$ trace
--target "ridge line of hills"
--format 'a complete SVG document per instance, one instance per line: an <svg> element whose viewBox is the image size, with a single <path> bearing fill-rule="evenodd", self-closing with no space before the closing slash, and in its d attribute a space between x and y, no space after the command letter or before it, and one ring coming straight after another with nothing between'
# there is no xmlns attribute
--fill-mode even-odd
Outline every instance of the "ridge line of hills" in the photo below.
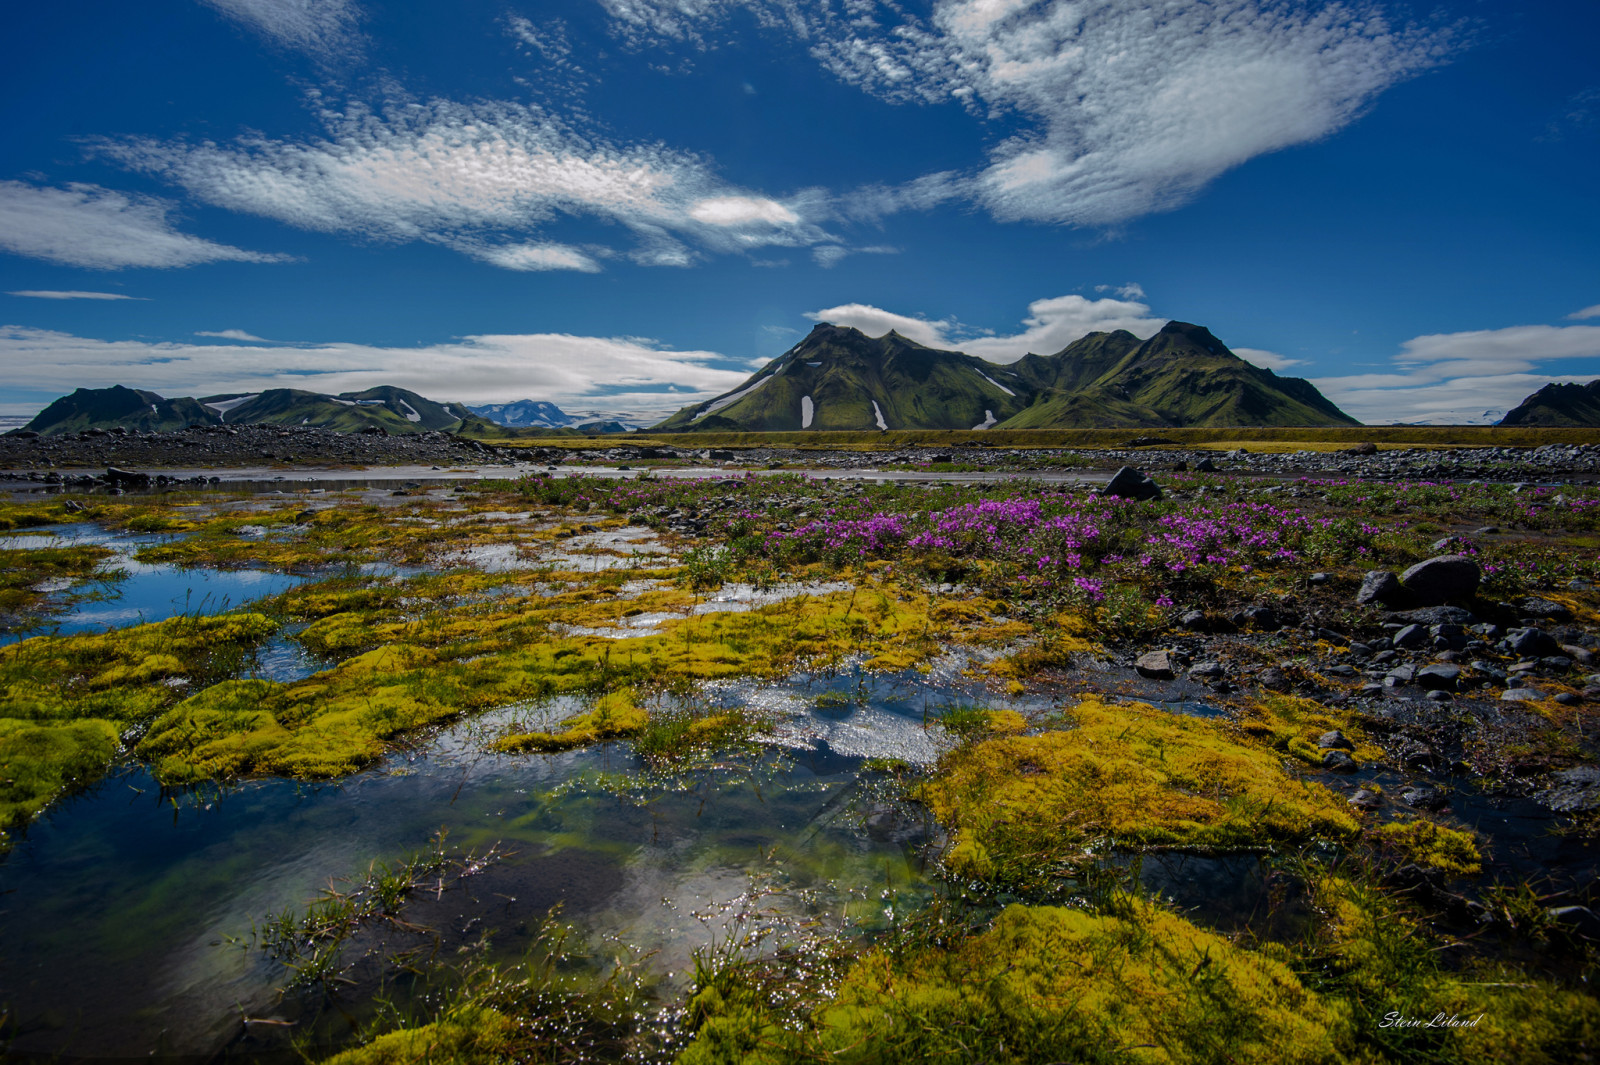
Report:
<svg viewBox="0 0 1600 1065"><path fill-rule="evenodd" d="M1091 333L1051 356L1029 354L1011 364L993 363L965 353L927 347L893 332L874 339L851 327L819 323L808 336L736 388L714 399L684 408L653 428L657 431L748 431L939 429L1149 428L1200 426L1328 426L1361 424L1324 397L1308 380L1281 376L1242 360L1204 327L1172 320L1147 341L1124 330Z"/></svg>

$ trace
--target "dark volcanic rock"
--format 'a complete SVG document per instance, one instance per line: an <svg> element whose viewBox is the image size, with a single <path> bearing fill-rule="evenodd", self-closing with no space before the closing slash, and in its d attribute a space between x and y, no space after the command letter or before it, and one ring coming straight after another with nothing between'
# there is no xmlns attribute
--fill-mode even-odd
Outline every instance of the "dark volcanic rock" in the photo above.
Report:
<svg viewBox="0 0 1600 1065"><path fill-rule="evenodd" d="M1481 576L1479 564L1469 557L1461 555L1440 555L1411 567L1401 575L1401 583L1412 599L1420 605L1439 605L1449 601L1469 598L1476 592Z"/></svg>
<svg viewBox="0 0 1600 1065"><path fill-rule="evenodd" d="M1138 500L1151 500L1161 498L1162 492L1159 486L1146 474L1132 467L1124 466L1118 470L1102 490L1102 495Z"/></svg>
<svg viewBox="0 0 1600 1065"><path fill-rule="evenodd" d="M1398 576L1391 571L1383 570L1375 570L1367 572L1355 597L1356 604L1365 605L1376 603L1388 605L1397 604L1404 598L1405 590Z"/></svg>

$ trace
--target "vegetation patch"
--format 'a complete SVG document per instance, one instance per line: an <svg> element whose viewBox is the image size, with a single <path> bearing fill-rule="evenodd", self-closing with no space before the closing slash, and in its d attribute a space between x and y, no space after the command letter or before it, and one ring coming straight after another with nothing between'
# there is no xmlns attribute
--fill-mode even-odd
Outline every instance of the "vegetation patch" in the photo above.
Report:
<svg viewBox="0 0 1600 1065"><path fill-rule="evenodd" d="M955 835L946 861L958 875L1003 881L1025 878L1079 856L1087 846L1172 847L1217 851L1263 848L1319 836L1346 837L1358 829L1344 802L1323 786L1291 778L1276 754L1221 723L1172 714L1138 704L1109 704L1089 697L1068 712L1069 728L1033 736L1002 736L959 747L945 756L938 773L917 791Z"/></svg>
<svg viewBox="0 0 1600 1065"><path fill-rule="evenodd" d="M1476 877L1482 872L1482 858L1473 834L1441 826L1425 819L1385 823L1373 831L1373 838L1378 847L1404 861L1439 870L1453 877Z"/></svg>

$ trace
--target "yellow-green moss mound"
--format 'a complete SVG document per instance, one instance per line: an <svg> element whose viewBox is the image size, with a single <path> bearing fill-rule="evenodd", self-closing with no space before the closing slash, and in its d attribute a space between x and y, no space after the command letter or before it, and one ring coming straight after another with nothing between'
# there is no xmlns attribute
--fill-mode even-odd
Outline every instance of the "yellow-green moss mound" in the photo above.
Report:
<svg viewBox="0 0 1600 1065"><path fill-rule="evenodd" d="M949 946L873 952L851 968L832 1003L815 1014L811 1031L790 1032L775 1019L715 988L701 994L692 1006L706 1017L694 1042L678 1059L680 1065L821 1060L858 1065L882 1062L1001 1062L1292 1063L1339 1062L1351 1021L1346 1010L1308 990L1285 964L1242 949L1166 911L1135 903L1124 916L1099 916L1067 908L1011 906L985 932Z"/></svg>
<svg viewBox="0 0 1600 1065"><path fill-rule="evenodd" d="M1034 736L1001 736L952 751L919 794L956 836L947 862L959 874L982 877L1003 876L1040 865L1093 841L1104 840L1127 846L1171 846L1216 850L1254 848L1316 836L1347 836L1358 829L1346 805L1324 786L1291 778L1273 750L1248 740L1224 723L1172 714L1139 704L1109 704L1087 698L1070 713L1076 727Z"/></svg>
<svg viewBox="0 0 1600 1065"><path fill-rule="evenodd" d="M635 705L631 691L607 694L599 699L593 709L563 722L563 730L559 732L540 731L515 734L503 737L492 745L495 750L508 753L525 751L554 752L588 745L604 740L634 735L644 728L648 719L646 711Z"/></svg>
<svg viewBox="0 0 1600 1065"><path fill-rule="evenodd" d="M505 1060L516 1028L513 1023L492 1009L471 1008L424 1026L391 1032L366 1045L339 1053L325 1060L324 1065L476 1065Z"/></svg>

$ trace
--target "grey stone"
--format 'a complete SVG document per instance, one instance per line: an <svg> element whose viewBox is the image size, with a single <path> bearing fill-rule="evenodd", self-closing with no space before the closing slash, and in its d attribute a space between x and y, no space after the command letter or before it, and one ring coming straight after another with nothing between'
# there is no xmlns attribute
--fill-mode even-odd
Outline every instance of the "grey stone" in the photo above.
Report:
<svg viewBox="0 0 1600 1065"><path fill-rule="evenodd" d="M1545 620L1565 621L1571 619L1572 613L1568 607L1560 603L1540 597L1528 597L1519 602L1517 606L1520 616Z"/></svg>
<svg viewBox="0 0 1600 1065"><path fill-rule="evenodd" d="M1270 667L1261 673L1258 679L1261 686L1269 690L1281 692L1286 691L1292 686L1289 678L1282 670L1275 667Z"/></svg>
<svg viewBox="0 0 1600 1065"><path fill-rule="evenodd" d="M1360 788L1348 800L1349 805L1368 811L1378 809L1382 803L1381 797L1367 788Z"/></svg>
<svg viewBox="0 0 1600 1065"><path fill-rule="evenodd" d="M1353 772L1359 769L1358 763L1347 753L1341 750L1330 750L1324 756L1322 763L1324 768L1338 772Z"/></svg>
<svg viewBox="0 0 1600 1065"><path fill-rule="evenodd" d="M1426 691L1425 698L1433 702L1448 702L1453 700L1453 695L1448 691L1440 689Z"/></svg>
<svg viewBox="0 0 1600 1065"><path fill-rule="evenodd" d="M1243 622L1256 628L1269 631L1274 630L1280 627L1280 620L1274 610L1269 606L1262 604L1255 604L1244 609L1240 614Z"/></svg>
<svg viewBox="0 0 1600 1065"><path fill-rule="evenodd" d="M1354 744L1339 730L1331 730L1319 736L1318 747L1324 749L1331 749L1354 750Z"/></svg>
<svg viewBox="0 0 1600 1065"><path fill-rule="evenodd" d="M1179 624L1184 628L1190 630L1201 630L1205 628L1207 623L1205 614L1199 610L1188 610L1179 617Z"/></svg>
<svg viewBox="0 0 1600 1065"><path fill-rule="evenodd" d="M1423 667L1415 672L1415 682L1427 690L1455 691L1462 670L1457 666L1445 663L1435 663Z"/></svg>
<svg viewBox="0 0 1600 1065"><path fill-rule="evenodd" d="M1150 679L1171 680L1176 676L1176 666L1170 651L1163 649L1148 652L1138 657L1135 662L1135 668L1140 675Z"/></svg>
<svg viewBox="0 0 1600 1065"><path fill-rule="evenodd" d="M1446 554L1433 557L1409 568L1402 573L1400 579L1407 593L1420 605L1435 605L1471 597L1476 591L1481 578L1481 569L1474 559L1464 555Z"/></svg>
<svg viewBox="0 0 1600 1065"><path fill-rule="evenodd" d="M1512 702L1529 701L1537 701L1544 698L1543 693L1536 689L1525 687L1509 688L1500 695L1500 700Z"/></svg>
<svg viewBox="0 0 1600 1065"><path fill-rule="evenodd" d="M1505 643L1512 653L1529 657L1541 657L1558 653L1561 647L1553 636L1541 629L1530 627L1509 630L1505 639Z"/></svg>
<svg viewBox="0 0 1600 1065"><path fill-rule="evenodd" d="M1552 923L1573 936L1593 942L1600 942L1600 915L1596 915L1589 907L1577 905L1549 908L1546 912Z"/></svg>
<svg viewBox="0 0 1600 1065"><path fill-rule="evenodd" d="M1440 605L1408 610L1394 614L1394 618L1402 622L1419 624L1430 627L1446 624L1465 626L1476 623L1476 617L1468 610L1459 606Z"/></svg>
<svg viewBox="0 0 1600 1065"><path fill-rule="evenodd" d="M1224 675L1224 667L1218 662L1210 660L1195 664L1190 671L1190 676L1202 678L1216 678Z"/></svg>
<svg viewBox="0 0 1600 1065"><path fill-rule="evenodd" d="M1583 702L1583 696L1570 692L1560 692L1554 697L1556 702L1566 705L1577 705Z"/></svg>
<svg viewBox="0 0 1600 1065"><path fill-rule="evenodd" d="M1412 683L1416 678L1417 671L1415 666L1408 663L1393 667L1386 676L1394 681L1396 685L1403 685Z"/></svg>
<svg viewBox="0 0 1600 1065"><path fill-rule="evenodd" d="M1355 601L1358 605L1381 604L1389 605L1398 603L1404 598L1405 590L1398 576L1390 570L1374 570L1368 572L1364 577L1360 588L1356 594Z"/></svg>
<svg viewBox="0 0 1600 1065"><path fill-rule="evenodd" d="M1428 642L1428 630L1419 624L1410 624L1396 632L1392 638L1393 645L1398 648L1407 649L1416 649L1425 646Z"/></svg>
<svg viewBox="0 0 1600 1065"><path fill-rule="evenodd" d="M1406 804L1415 808L1430 810L1438 810L1447 804L1447 797L1438 789L1425 785L1411 785L1401 790L1400 797Z"/></svg>
<svg viewBox="0 0 1600 1065"><path fill-rule="evenodd" d="M1131 467L1124 466L1117 471L1112 478L1101 490L1101 495L1137 500L1151 500L1161 498L1162 493L1160 488L1149 476L1138 470Z"/></svg>

